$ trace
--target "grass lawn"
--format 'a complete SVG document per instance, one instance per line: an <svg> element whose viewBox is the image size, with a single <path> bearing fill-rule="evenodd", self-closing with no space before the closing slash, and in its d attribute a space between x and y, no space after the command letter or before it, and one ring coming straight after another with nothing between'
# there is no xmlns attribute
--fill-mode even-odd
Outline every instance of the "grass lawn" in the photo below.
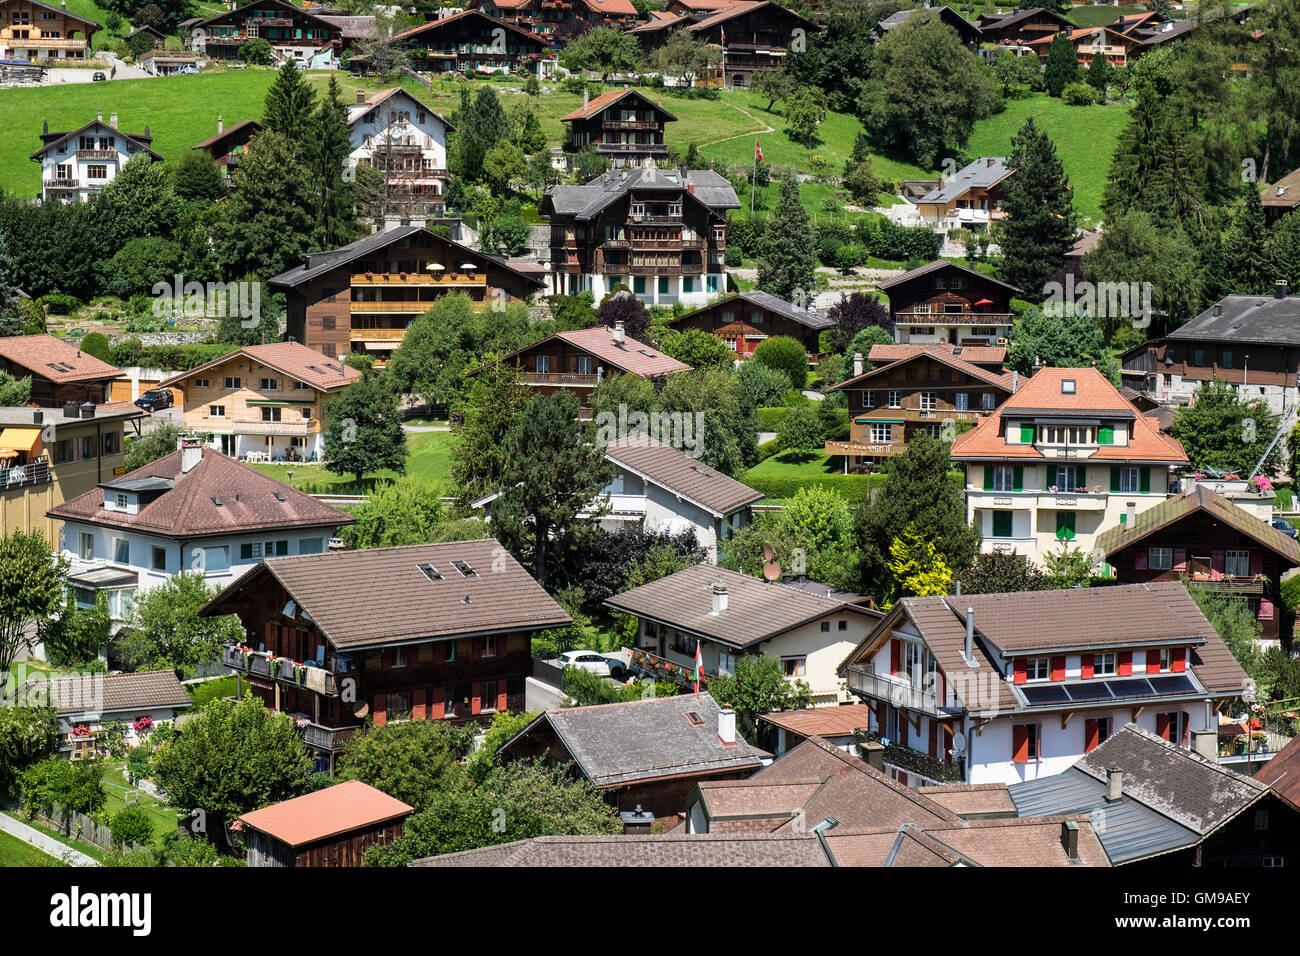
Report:
<svg viewBox="0 0 1300 956"><path fill-rule="evenodd" d="M36 830L46 835L71 849L76 850L98 861L103 859L104 851L89 842L79 841L65 836L58 831L34 819L28 819L25 813L13 812L10 815ZM59 865L60 861L54 865Z"/></svg>
<svg viewBox="0 0 1300 956"><path fill-rule="evenodd" d="M359 486L351 476L336 475L318 464L255 463L251 466L285 483L290 483L299 490L317 494L353 494L368 491L376 481L396 481L402 476L388 469L366 477ZM406 434L409 452L405 476L430 484L446 484L449 474L449 460L452 441L452 432L417 432ZM295 474L291 483L287 476L288 470Z"/></svg>
<svg viewBox="0 0 1300 956"><path fill-rule="evenodd" d="M4 868L15 867L30 867L61 866L61 862L24 842L6 833L0 833L0 867Z"/></svg>
<svg viewBox="0 0 1300 956"><path fill-rule="evenodd" d="M843 475L844 463L843 456L835 455L828 455L824 452L805 453L793 452L783 452L766 459L746 472L740 480L767 478L792 479Z"/></svg>
<svg viewBox="0 0 1300 956"><path fill-rule="evenodd" d="M129 793L138 798L138 804L148 812L153 822L155 838L160 838L169 833L176 833L178 817L175 811L169 809L154 797L130 785L125 774L125 763L121 761L105 762L104 769L103 784L107 799L105 811L110 819L126 807L125 797Z"/></svg>

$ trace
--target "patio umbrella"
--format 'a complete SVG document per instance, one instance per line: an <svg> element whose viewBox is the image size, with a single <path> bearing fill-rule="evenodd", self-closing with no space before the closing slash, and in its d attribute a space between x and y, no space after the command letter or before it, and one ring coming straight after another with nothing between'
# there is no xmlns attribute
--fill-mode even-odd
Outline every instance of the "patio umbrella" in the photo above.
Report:
<svg viewBox="0 0 1300 956"><path fill-rule="evenodd" d="M14 458L18 457L18 452L11 449L0 449L0 459Z"/></svg>
<svg viewBox="0 0 1300 956"><path fill-rule="evenodd" d="M992 301L986 298L982 298L974 303L975 307L984 306L988 306L994 304Z"/></svg>

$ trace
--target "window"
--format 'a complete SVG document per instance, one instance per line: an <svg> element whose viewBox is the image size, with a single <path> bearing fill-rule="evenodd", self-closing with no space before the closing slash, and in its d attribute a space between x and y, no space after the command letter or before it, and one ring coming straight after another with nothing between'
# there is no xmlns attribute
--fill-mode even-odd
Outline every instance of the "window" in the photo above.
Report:
<svg viewBox="0 0 1300 956"><path fill-rule="evenodd" d="M964 392L960 392L955 395L954 405L956 410L961 411L965 411L969 409L969 393Z"/></svg>
<svg viewBox="0 0 1300 956"><path fill-rule="evenodd" d="M1269 828L1269 814L1267 809L1258 809L1255 813L1254 829L1257 831L1267 831Z"/></svg>
<svg viewBox="0 0 1300 956"><path fill-rule="evenodd" d="M551 370L551 357L546 355L539 355L535 357L535 371L539 373L549 373Z"/></svg>
<svg viewBox="0 0 1300 956"><path fill-rule="evenodd" d="M830 621L822 621L820 624L820 628L821 632L830 632Z"/></svg>
<svg viewBox="0 0 1300 956"><path fill-rule="evenodd" d="M1055 466L1055 478L1048 484L1055 485L1064 492L1072 491L1081 485L1078 469L1074 466Z"/></svg>
<svg viewBox="0 0 1300 956"><path fill-rule="evenodd" d="M1013 761L1017 763L1037 762L1040 758L1040 726L1035 724L1013 726Z"/></svg>
<svg viewBox="0 0 1300 956"><path fill-rule="evenodd" d="M1036 681L1045 681L1050 680L1051 676L1050 663L1050 658L1046 657L1034 658L1026 660L1026 680L1031 682Z"/></svg>
<svg viewBox="0 0 1300 956"><path fill-rule="evenodd" d="M1012 518L1013 512L1009 511L994 511L992 514L992 537L997 537L1008 538L1012 536L1012 529L1013 525Z"/></svg>
<svg viewBox="0 0 1300 956"><path fill-rule="evenodd" d="M1225 573L1234 576L1249 576L1250 552L1246 550L1227 550L1225 556Z"/></svg>
<svg viewBox="0 0 1300 956"><path fill-rule="evenodd" d="M1063 379L1061 383L1061 390L1062 394L1076 394L1076 380L1070 379Z"/></svg>
<svg viewBox="0 0 1300 956"><path fill-rule="evenodd" d="M308 407L303 407L301 410L301 418L304 420L309 420L312 416L312 408ZM302 439L296 439L295 442L300 442Z"/></svg>
<svg viewBox="0 0 1300 956"><path fill-rule="evenodd" d="M197 388L205 388L210 387L210 381L206 378L196 378L193 385Z"/></svg>
<svg viewBox="0 0 1300 956"><path fill-rule="evenodd" d="M995 466L993 469L993 485L992 490L1005 492L1014 490L1015 484L1015 470L1014 466Z"/></svg>
<svg viewBox="0 0 1300 956"><path fill-rule="evenodd" d="M736 655L721 648L719 649L718 670L718 674L730 676L735 674L736 660Z"/></svg>
<svg viewBox="0 0 1300 956"><path fill-rule="evenodd" d="M782 664L784 676L788 678L801 678L806 676L806 657L796 657L782 658Z"/></svg>
<svg viewBox="0 0 1300 956"><path fill-rule="evenodd" d="M386 721L410 720L412 714L411 703L411 696L409 691L388 692L386 706Z"/></svg>
<svg viewBox="0 0 1300 956"><path fill-rule="evenodd" d="M217 547L207 547L200 550L203 557L203 563L200 569L207 574L211 574L228 572L230 568L229 546L219 546Z"/></svg>
<svg viewBox="0 0 1300 956"><path fill-rule="evenodd" d="M407 648L403 647L395 647L392 652L392 668L403 668L407 666Z"/></svg>
<svg viewBox="0 0 1300 956"><path fill-rule="evenodd" d="M453 640L445 642L444 647L445 656L444 660L449 663L456 661L456 642Z"/></svg>
<svg viewBox="0 0 1300 956"><path fill-rule="evenodd" d="M1121 493L1138 493L1140 486L1140 469L1136 467L1123 467L1119 468L1120 485L1119 489Z"/></svg>
<svg viewBox="0 0 1300 956"><path fill-rule="evenodd" d="M919 408L924 411L933 411L937 406L937 401L935 393L923 392L919 396Z"/></svg>
<svg viewBox="0 0 1300 956"><path fill-rule="evenodd" d="M94 551L94 537L92 533L81 532L78 537L79 541L78 555L81 560L93 560L95 556Z"/></svg>
<svg viewBox="0 0 1300 956"><path fill-rule="evenodd" d="M481 657L488 658L497 656L497 638L493 636L482 637L481 652Z"/></svg>
<svg viewBox="0 0 1300 956"><path fill-rule="evenodd" d="M127 508L128 504L128 496L124 493L115 493L114 498L115 508L121 510Z"/></svg>
<svg viewBox="0 0 1300 956"><path fill-rule="evenodd" d="M323 553L323 538L318 537L312 538L304 538L300 539L299 554L318 554Z"/></svg>
<svg viewBox="0 0 1300 956"><path fill-rule="evenodd" d="M1116 676L1116 655L1113 651L1112 652L1100 653L1094 655L1094 667L1093 672L1095 677Z"/></svg>
<svg viewBox="0 0 1300 956"><path fill-rule="evenodd" d="M1285 866L1285 858L1277 856L1263 857L1260 864L1264 868L1281 868Z"/></svg>
<svg viewBox="0 0 1300 956"><path fill-rule="evenodd" d="M277 391L279 383L278 379L270 378L264 378L260 380L260 390L265 391Z"/></svg>
<svg viewBox="0 0 1300 956"><path fill-rule="evenodd" d="M128 539L115 537L113 540L114 558L113 559L114 563L122 565L129 565L129 556L130 552Z"/></svg>
<svg viewBox="0 0 1300 956"><path fill-rule="evenodd" d="M167 569L167 553L165 547L152 546L151 551L151 570L165 572Z"/></svg>
<svg viewBox="0 0 1300 956"><path fill-rule="evenodd" d="M497 681L486 681L481 685L480 706L481 712L496 711L497 699Z"/></svg>
<svg viewBox="0 0 1300 956"><path fill-rule="evenodd" d="M580 356L577 360L577 370L578 374L590 375L594 373L593 366L593 359L589 356Z"/></svg>
<svg viewBox="0 0 1300 956"><path fill-rule="evenodd" d="M209 408L209 417L216 418L225 418L225 405L211 405Z"/></svg>
<svg viewBox="0 0 1300 956"><path fill-rule="evenodd" d="M993 410L995 406L995 395L992 393L984 393L982 396L982 406L983 410L988 411Z"/></svg>
<svg viewBox="0 0 1300 956"><path fill-rule="evenodd" d="M897 408L901 407L901 393L898 391L888 391L888 407L893 408Z"/></svg>
<svg viewBox="0 0 1300 956"><path fill-rule="evenodd" d="M107 165L98 164L87 165L87 178L102 180L108 178Z"/></svg>
<svg viewBox="0 0 1300 956"><path fill-rule="evenodd" d="M1171 668L1171 649L1165 648L1158 651L1158 667L1161 672L1168 672Z"/></svg>
<svg viewBox="0 0 1300 956"><path fill-rule="evenodd" d="M1151 570L1168 570L1172 569L1172 562L1173 552L1171 547L1148 547L1148 565Z"/></svg>
<svg viewBox="0 0 1300 956"><path fill-rule="evenodd" d="M332 315L322 316L321 323L322 331L331 331L336 329L336 317Z"/></svg>
<svg viewBox="0 0 1300 956"><path fill-rule="evenodd" d="M280 422L282 410L280 407L261 407L261 420L264 422Z"/></svg>
<svg viewBox="0 0 1300 956"><path fill-rule="evenodd" d="M892 439L892 424L888 423L871 423L870 430L871 441L878 443L889 443Z"/></svg>
<svg viewBox="0 0 1300 956"><path fill-rule="evenodd" d="M86 436L81 438L80 443L80 458L85 459L95 457L96 451L96 441L95 436Z"/></svg>
<svg viewBox="0 0 1300 956"><path fill-rule="evenodd" d="M837 622L837 631L847 631L848 627L848 623L847 620L841 620Z"/></svg>
<svg viewBox="0 0 1300 956"><path fill-rule="evenodd" d="M1105 742L1110 737L1111 718L1097 718L1097 741L1098 745Z"/></svg>
<svg viewBox="0 0 1300 956"><path fill-rule="evenodd" d="M865 409L870 409L876 407L874 391L869 390L860 391L861 399L861 407Z"/></svg>
<svg viewBox="0 0 1300 956"><path fill-rule="evenodd" d="M238 377L226 377L224 380L224 388L229 389L238 389L242 387L242 380Z"/></svg>

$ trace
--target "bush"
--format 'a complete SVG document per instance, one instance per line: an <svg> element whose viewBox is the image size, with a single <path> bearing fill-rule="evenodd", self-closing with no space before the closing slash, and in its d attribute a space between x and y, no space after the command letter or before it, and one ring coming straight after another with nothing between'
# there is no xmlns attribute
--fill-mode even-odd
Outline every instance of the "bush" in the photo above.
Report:
<svg viewBox="0 0 1300 956"><path fill-rule="evenodd" d="M756 476L751 473L741 477L744 483L769 498L784 499L793 498L803 487L818 487L831 490L845 498L855 505L869 501L871 478L879 478L882 482L884 476L854 475L830 475L793 478Z"/></svg>
<svg viewBox="0 0 1300 956"><path fill-rule="evenodd" d="M147 811L140 805L127 806L113 817L110 824L114 846L119 847L126 845L144 845L149 843L153 835L152 819Z"/></svg>
<svg viewBox="0 0 1300 956"><path fill-rule="evenodd" d="M90 356L105 362L111 362L111 348L107 336L99 332L90 332L81 339L79 346L80 350Z"/></svg>
<svg viewBox="0 0 1300 956"><path fill-rule="evenodd" d="M785 374L792 389L803 389L806 383L809 366L807 355L802 344L792 338L785 336L774 336L761 342L752 355L753 360Z"/></svg>
<svg viewBox="0 0 1300 956"><path fill-rule="evenodd" d="M1300 604L1300 575L1295 575L1281 582L1280 595L1281 603L1288 612L1294 611Z"/></svg>
<svg viewBox="0 0 1300 956"><path fill-rule="evenodd" d="M822 423L817 413L810 407L804 406L791 409L777 428L778 438L783 449L801 451L820 450L824 444L824 435Z"/></svg>
<svg viewBox="0 0 1300 956"><path fill-rule="evenodd" d="M1061 98L1067 105L1095 105L1099 100L1099 92L1087 83L1079 82L1066 85L1062 91Z"/></svg>
<svg viewBox="0 0 1300 956"><path fill-rule="evenodd" d="M80 307L82 302L72 295L53 293L42 296L40 300L49 314L66 315Z"/></svg>
<svg viewBox="0 0 1300 956"><path fill-rule="evenodd" d="M761 409L766 406L772 406L779 402L781 396L788 388L789 383L787 377L781 372L763 363L746 361L739 366L736 373L740 385L755 407Z"/></svg>
<svg viewBox="0 0 1300 956"><path fill-rule="evenodd" d="M756 410L759 422L759 430L766 432L776 432L791 411L791 407L781 406L773 406L769 407L761 407Z"/></svg>

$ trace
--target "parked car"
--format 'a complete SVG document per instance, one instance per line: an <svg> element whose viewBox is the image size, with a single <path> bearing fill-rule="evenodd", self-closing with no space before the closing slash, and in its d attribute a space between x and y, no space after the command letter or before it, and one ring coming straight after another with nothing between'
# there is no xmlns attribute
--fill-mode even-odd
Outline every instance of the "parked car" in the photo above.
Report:
<svg viewBox="0 0 1300 956"><path fill-rule="evenodd" d="M154 389L144 393L133 404L148 412L152 412L159 409L172 407L174 400L170 389Z"/></svg>
<svg viewBox="0 0 1300 956"><path fill-rule="evenodd" d="M1270 523L1272 527L1291 538L1296 539L1300 534L1294 526L1290 524L1287 520L1279 517L1271 518Z"/></svg>
<svg viewBox="0 0 1300 956"><path fill-rule="evenodd" d="M610 665L606 658L597 652L586 650L570 650L562 653L556 663L557 667L564 668L571 666L595 673L601 676L611 676L611 670Z"/></svg>
<svg viewBox="0 0 1300 956"><path fill-rule="evenodd" d="M96 82L105 81L108 79L107 75L103 72L96 71L92 76L92 82Z"/></svg>

